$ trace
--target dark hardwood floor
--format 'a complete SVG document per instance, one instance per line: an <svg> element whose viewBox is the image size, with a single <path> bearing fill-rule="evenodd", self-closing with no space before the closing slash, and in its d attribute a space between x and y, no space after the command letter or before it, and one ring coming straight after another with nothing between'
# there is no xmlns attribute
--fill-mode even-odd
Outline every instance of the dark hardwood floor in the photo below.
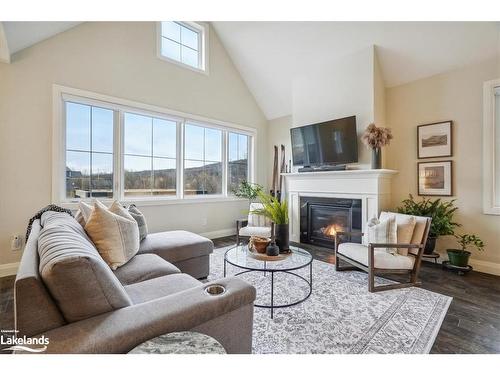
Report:
<svg viewBox="0 0 500 375"><path fill-rule="evenodd" d="M453 300L432 349L430 353L500 353L500 277L473 271L463 277L452 272L443 270L440 265L436 265L429 262L423 262L420 277L424 289L451 296ZM13 290L14 276L0 278L0 329L13 329L14 325L13 310ZM315 259L334 264L333 250L315 246L301 245L306 248L312 253ZM217 248L234 244L235 238L231 236L213 240Z"/></svg>

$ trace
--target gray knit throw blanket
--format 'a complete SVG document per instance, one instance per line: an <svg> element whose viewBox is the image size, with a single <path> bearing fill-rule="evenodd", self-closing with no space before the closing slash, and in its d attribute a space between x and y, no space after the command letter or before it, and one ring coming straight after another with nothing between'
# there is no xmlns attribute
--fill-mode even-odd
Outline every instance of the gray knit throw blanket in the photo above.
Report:
<svg viewBox="0 0 500 375"><path fill-rule="evenodd" d="M26 241L27 241L32 228L32 225L35 220L40 219L43 213L50 211L66 213L73 217L71 210L60 207L56 205L50 204L37 212L29 221L29 222L26 233Z"/></svg>

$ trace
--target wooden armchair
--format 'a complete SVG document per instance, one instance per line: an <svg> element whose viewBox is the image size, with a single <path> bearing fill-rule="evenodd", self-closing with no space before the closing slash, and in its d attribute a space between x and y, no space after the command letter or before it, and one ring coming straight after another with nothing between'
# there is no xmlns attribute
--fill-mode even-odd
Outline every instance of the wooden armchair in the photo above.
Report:
<svg viewBox="0 0 500 375"><path fill-rule="evenodd" d="M337 271L360 269L368 272L368 291L373 292L420 285L421 283L418 278L422 255L429 232L431 219L427 217L421 217L415 216L416 222L411 241L411 243L398 244L369 243L366 245L357 243L343 242L341 238L344 235L357 236L363 236L363 233L357 232L337 232L335 238L335 266ZM386 274L408 274L410 280L405 283L398 283L375 286L375 275L384 275ZM408 255L392 254L386 251L385 248L408 249ZM384 213L396 216L396 222L407 215L395 213ZM349 263L349 266L341 265L340 260Z"/></svg>

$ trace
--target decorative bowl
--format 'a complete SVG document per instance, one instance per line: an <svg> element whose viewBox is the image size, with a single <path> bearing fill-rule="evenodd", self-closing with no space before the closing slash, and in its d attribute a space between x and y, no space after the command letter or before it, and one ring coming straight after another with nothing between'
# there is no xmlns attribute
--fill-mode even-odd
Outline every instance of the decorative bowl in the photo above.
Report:
<svg viewBox="0 0 500 375"><path fill-rule="evenodd" d="M269 244L271 241L269 238L256 236L252 236L249 241L249 245L248 245L250 249L262 254L262 253L266 253L266 249Z"/></svg>

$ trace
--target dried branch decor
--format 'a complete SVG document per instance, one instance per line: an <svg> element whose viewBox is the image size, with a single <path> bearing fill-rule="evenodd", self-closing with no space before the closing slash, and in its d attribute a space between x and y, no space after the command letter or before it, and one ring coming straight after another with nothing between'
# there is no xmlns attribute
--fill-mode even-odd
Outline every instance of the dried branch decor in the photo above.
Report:
<svg viewBox="0 0 500 375"><path fill-rule="evenodd" d="M393 136L391 132L391 129L382 127L377 127L374 123L370 123L365 130L360 140L368 147L374 149L383 147L389 144L391 139L393 139Z"/></svg>

